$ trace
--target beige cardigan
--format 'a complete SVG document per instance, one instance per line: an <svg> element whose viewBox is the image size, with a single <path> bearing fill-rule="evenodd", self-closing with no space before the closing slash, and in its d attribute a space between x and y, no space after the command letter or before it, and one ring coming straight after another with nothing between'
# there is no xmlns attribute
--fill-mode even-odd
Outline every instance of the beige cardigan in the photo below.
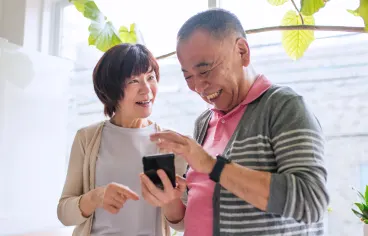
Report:
<svg viewBox="0 0 368 236"><path fill-rule="evenodd" d="M83 128L77 131L72 147L70 157L68 170L63 190L57 209L57 214L60 221L66 226L76 226L73 233L73 236L89 236L92 225L93 214L86 219L82 214L79 207L79 202L83 194L84 194L95 188L95 171L97 155L99 150L101 139L102 130L104 126L104 122L99 123ZM186 172L186 163L183 158L177 157L175 160L176 173L181 176ZM162 213L163 231L163 236L170 236L170 231L168 223ZM158 131L162 130L157 126Z"/></svg>

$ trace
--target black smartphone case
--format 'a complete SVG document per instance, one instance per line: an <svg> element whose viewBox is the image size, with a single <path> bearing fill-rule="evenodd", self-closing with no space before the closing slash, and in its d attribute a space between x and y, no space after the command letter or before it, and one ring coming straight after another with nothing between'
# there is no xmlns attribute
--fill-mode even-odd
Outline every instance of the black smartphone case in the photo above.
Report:
<svg viewBox="0 0 368 236"><path fill-rule="evenodd" d="M154 155L144 156L142 160L143 162L143 166L144 172L156 186L162 189L163 189L163 185L161 180L159 176L157 174L157 170L161 169L165 171L166 174L170 180L174 188L176 187L175 174L175 167L174 163L175 155L171 153L169 154L160 154Z"/></svg>

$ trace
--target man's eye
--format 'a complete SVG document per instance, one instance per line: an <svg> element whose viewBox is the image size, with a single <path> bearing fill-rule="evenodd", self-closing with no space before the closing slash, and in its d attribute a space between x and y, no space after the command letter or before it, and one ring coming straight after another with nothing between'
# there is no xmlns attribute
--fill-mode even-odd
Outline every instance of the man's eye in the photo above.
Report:
<svg viewBox="0 0 368 236"><path fill-rule="evenodd" d="M186 79L184 80L187 80L191 78L192 78L192 76L188 76L184 78Z"/></svg>
<svg viewBox="0 0 368 236"><path fill-rule="evenodd" d="M210 71L206 71L204 72L200 72L201 75L204 75L208 73Z"/></svg>

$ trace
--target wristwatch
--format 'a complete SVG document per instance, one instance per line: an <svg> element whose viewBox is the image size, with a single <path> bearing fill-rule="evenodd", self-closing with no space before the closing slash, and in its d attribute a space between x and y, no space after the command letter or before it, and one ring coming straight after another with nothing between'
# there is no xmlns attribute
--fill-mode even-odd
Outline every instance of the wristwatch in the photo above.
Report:
<svg viewBox="0 0 368 236"><path fill-rule="evenodd" d="M217 159L214 167L209 175L209 178L214 181L214 182L219 183L221 174L225 165L231 163L231 160L228 159L220 155L217 155L216 157Z"/></svg>

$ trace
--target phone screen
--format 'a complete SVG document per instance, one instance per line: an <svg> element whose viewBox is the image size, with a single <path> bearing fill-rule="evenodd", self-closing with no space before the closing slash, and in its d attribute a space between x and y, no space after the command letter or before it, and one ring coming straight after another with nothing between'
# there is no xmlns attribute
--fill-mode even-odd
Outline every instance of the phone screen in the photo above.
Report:
<svg viewBox="0 0 368 236"><path fill-rule="evenodd" d="M175 168L174 161L175 155L170 153L171 154L161 154L145 156L142 158L143 164L144 172L156 186L162 189L164 188L162 182L160 178L157 174L157 170L161 169L164 170L169 179L172 184L173 188L174 187L176 186L175 175Z"/></svg>

